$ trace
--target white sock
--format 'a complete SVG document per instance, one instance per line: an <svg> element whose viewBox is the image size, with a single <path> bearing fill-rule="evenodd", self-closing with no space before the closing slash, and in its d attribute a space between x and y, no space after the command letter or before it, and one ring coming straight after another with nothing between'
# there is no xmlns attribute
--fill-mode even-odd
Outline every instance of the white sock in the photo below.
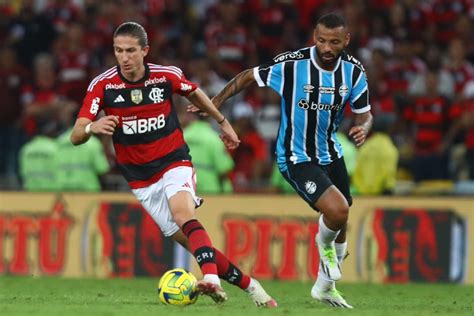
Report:
<svg viewBox="0 0 474 316"><path fill-rule="evenodd" d="M251 278L250 277L250 282L248 286L245 290L245 291L249 291L251 289L253 290L255 287L257 281L255 279Z"/></svg>
<svg viewBox="0 0 474 316"><path fill-rule="evenodd" d="M219 285L219 286L221 285L220 280L218 276L219 275L213 274L205 274L203 278L206 282L208 282Z"/></svg>
<svg viewBox="0 0 474 316"><path fill-rule="evenodd" d="M338 262L342 262L346 253L347 247L347 241L346 241L342 243L335 243L335 247L338 260Z"/></svg>
<svg viewBox="0 0 474 316"><path fill-rule="evenodd" d="M332 280L330 280L329 276L326 275L322 269L319 269L317 279L314 285L317 289L323 292L325 292L327 291L335 288L335 282Z"/></svg>
<svg viewBox="0 0 474 316"><path fill-rule="evenodd" d="M340 231L341 230L335 231L334 231L328 228L324 222L322 214L319 219L319 231L317 235L320 243L324 246L327 246L333 243ZM318 240L315 241L318 242Z"/></svg>

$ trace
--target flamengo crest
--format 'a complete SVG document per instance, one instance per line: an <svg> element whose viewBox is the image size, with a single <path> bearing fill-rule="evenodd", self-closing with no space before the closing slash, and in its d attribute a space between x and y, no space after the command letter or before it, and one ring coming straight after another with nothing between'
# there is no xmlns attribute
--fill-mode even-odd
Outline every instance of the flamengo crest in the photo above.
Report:
<svg viewBox="0 0 474 316"><path fill-rule="evenodd" d="M160 103L164 101L164 97L163 95L164 89L153 87L150 92L149 94L149 98L155 103Z"/></svg>

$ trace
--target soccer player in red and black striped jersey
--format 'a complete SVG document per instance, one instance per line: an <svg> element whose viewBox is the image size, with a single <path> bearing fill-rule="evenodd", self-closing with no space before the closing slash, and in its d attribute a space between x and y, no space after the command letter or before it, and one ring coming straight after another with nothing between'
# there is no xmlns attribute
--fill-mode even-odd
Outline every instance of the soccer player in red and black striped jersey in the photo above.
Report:
<svg viewBox="0 0 474 316"><path fill-rule="evenodd" d="M157 65L143 62L149 50L147 35L143 27L135 22L126 22L115 30L113 41L114 52L118 65L104 72L91 81L89 86L71 136L72 143L78 145L87 141L92 134L112 136L118 166L138 199L159 226L165 236L170 236L190 251L195 257L203 274L203 279L198 282L198 288L202 294L206 294L219 304L228 298L221 286L219 277L245 290L257 306L276 307L276 302L268 295L257 281L244 274L219 251L213 245L205 229L196 218L195 208L201 204L201 199L195 195L195 176L188 147L185 142L171 98L174 92L184 96L193 104L207 113L218 122L221 130L221 139L230 150L239 146L239 140L231 125L194 82L189 82L178 67ZM106 115L96 120L98 114L102 109Z"/></svg>

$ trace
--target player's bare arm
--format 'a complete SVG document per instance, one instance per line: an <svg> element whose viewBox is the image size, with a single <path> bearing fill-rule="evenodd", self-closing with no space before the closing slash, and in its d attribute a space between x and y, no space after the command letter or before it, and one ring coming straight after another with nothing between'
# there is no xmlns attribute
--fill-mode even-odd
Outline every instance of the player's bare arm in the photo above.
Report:
<svg viewBox="0 0 474 316"><path fill-rule="evenodd" d="M213 104L204 92L198 88L187 96L187 99L196 107L201 111L203 111L216 120L218 123L222 131L221 138L227 148L232 149L237 148L240 142L237 135L232 127L225 117L220 112Z"/></svg>
<svg viewBox="0 0 474 316"><path fill-rule="evenodd" d="M243 71L234 77L216 96L212 98L212 102L216 108L220 108L220 107L226 100L248 87L253 83L256 82L253 73L253 69L248 69ZM189 105L187 110L190 112L202 112L199 108L192 104Z"/></svg>
<svg viewBox="0 0 474 316"><path fill-rule="evenodd" d="M247 69L238 74L214 97L212 99L213 104L218 108L228 99L233 96L237 94L248 87L252 84L256 82L253 73L253 69Z"/></svg>
<svg viewBox="0 0 474 316"><path fill-rule="evenodd" d="M92 134L101 135L107 135L111 136L114 132L117 125L118 125L119 121L118 117L113 115L108 115L101 118L94 122L93 123L90 119L81 117L77 119L70 138L72 143L75 145L79 145L87 142Z"/></svg>
<svg viewBox="0 0 474 316"><path fill-rule="evenodd" d="M372 126L373 117L370 111L364 113L358 114L355 115L355 126L352 127L349 131L349 136L351 136L354 140L355 141L357 146L361 146L365 141L368 134Z"/></svg>

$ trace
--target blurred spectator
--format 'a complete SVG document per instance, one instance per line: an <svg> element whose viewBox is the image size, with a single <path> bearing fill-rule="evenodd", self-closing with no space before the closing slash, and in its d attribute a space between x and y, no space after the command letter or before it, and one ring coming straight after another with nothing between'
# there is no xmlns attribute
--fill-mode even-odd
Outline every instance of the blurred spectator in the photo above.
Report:
<svg viewBox="0 0 474 316"><path fill-rule="evenodd" d="M450 100L454 97L455 89L455 84L453 76L447 71L442 68L439 62L435 61L428 65L428 71L417 74L413 79L408 91L410 95L418 97L421 96L441 96ZM428 86L432 84L437 84L434 87Z"/></svg>
<svg viewBox="0 0 474 316"><path fill-rule="evenodd" d="M469 80L474 79L474 67L466 58L466 49L463 43L459 38L455 38L450 42L447 53L444 63L444 69L448 71L453 77L455 86L454 89L457 97L460 97L465 85Z"/></svg>
<svg viewBox="0 0 474 316"><path fill-rule="evenodd" d="M23 143L23 137L20 126L21 109L20 96L21 87L29 76L29 72L17 62L16 56L14 50L9 47L4 46L0 48L0 87L0 114L0 178L7 176L9 181L16 177L17 169L17 157L20 147Z"/></svg>
<svg viewBox="0 0 474 316"><path fill-rule="evenodd" d="M257 49L256 51L260 60L269 60L279 52L290 51L297 49L299 43L295 41L294 36L297 30L297 13L293 4L288 1L278 0L270 0L268 1L250 1L255 7L255 3L260 4L253 10L256 10L255 14L256 20L255 28ZM247 10L243 12L251 12L253 11Z"/></svg>
<svg viewBox="0 0 474 316"><path fill-rule="evenodd" d="M59 123L60 120L64 119L69 123L73 112L77 109L77 105L68 100L65 95L63 88L57 78L53 57L48 54L42 54L35 57L34 70L34 83L23 86L21 100L22 98L24 121L24 128L27 135L31 137L37 133L37 125L49 122Z"/></svg>
<svg viewBox="0 0 474 316"><path fill-rule="evenodd" d="M278 133L278 129L280 124L280 97L277 93L272 90L268 89L260 89L256 91L262 98L263 105L259 108L254 111L256 112L255 119L256 119L255 124L258 132L268 145L269 153L273 158L275 153L276 139Z"/></svg>
<svg viewBox="0 0 474 316"><path fill-rule="evenodd" d="M194 114L190 113L183 113L180 120L183 128L184 138L190 148L190 153L197 178L197 193L209 194L232 193L232 187L228 176L234 165L233 161L226 149L217 132L213 130L206 118L198 117Z"/></svg>
<svg viewBox="0 0 474 316"><path fill-rule="evenodd" d="M378 16L374 16L370 23L371 23L371 29L372 33L370 38L367 43L367 48L372 51L378 49L376 50L380 50L388 56L392 54L394 50L394 40L390 33L388 32L388 28L387 21L384 16L380 15Z"/></svg>
<svg viewBox="0 0 474 316"><path fill-rule="evenodd" d="M474 80L467 83L463 92L462 99L453 105L451 111L453 118L453 123L451 129L447 131L444 147L450 148L459 138L463 146L465 163L467 168L467 178L474 181ZM456 170L463 167L454 166L455 171ZM462 175L458 180L466 180ZM462 174L462 170L457 170Z"/></svg>
<svg viewBox="0 0 474 316"><path fill-rule="evenodd" d="M393 193L396 183L397 168L399 155L398 151L387 132L393 120L386 117L375 117L373 125L373 132L369 137L363 146L359 148L358 156L352 177L352 186L354 190L354 194L369 195L376 195Z"/></svg>
<svg viewBox="0 0 474 316"><path fill-rule="evenodd" d="M211 68L208 60L204 58L199 58L191 62L190 66L191 80L199 84L200 88L211 98L217 94L226 84L227 82L222 78Z"/></svg>
<svg viewBox="0 0 474 316"><path fill-rule="evenodd" d="M414 54L413 45L409 40L403 39L396 42L394 46L395 48L394 55L387 63L386 72L388 76L388 83L394 96L405 94L416 76L424 72L426 67L424 62Z"/></svg>
<svg viewBox="0 0 474 316"><path fill-rule="evenodd" d="M38 129L39 134L23 145L20 151L19 162L20 173L24 189L28 191L47 191L52 192L58 190L58 184L56 176L57 167L55 161L58 151L57 143L55 139L58 127L54 122L47 122L40 125Z"/></svg>
<svg viewBox="0 0 474 316"><path fill-rule="evenodd" d="M49 0L44 10L44 14L52 24L57 32L60 33L66 32L69 24L74 22L78 22L80 19L82 11L80 9L74 2L73 0Z"/></svg>
<svg viewBox="0 0 474 316"><path fill-rule="evenodd" d="M61 83L64 94L70 99L80 105L84 96L84 92L87 88L89 80L89 74L91 70L91 63L90 54L85 43L85 39L83 33L83 29L81 25L77 23L73 23L66 27L64 33L56 41L54 45L54 52L58 65L58 79Z"/></svg>
<svg viewBox="0 0 474 316"><path fill-rule="evenodd" d="M229 0L225 0L218 3L218 12L219 20L206 26L205 30L205 34L208 58L212 61L214 69L216 69L219 75L229 80L249 65L256 65L255 46L254 42L251 38L245 25L240 21L241 15L240 7L233 1Z"/></svg>
<svg viewBox="0 0 474 316"><path fill-rule="evenodd" d="M96 192L101 191L101 177L109 171L110 167L104 152L104 149L99 139L93 135L89 141L81 146L74 146L70 140L70 136L72 129L71 127L57 138L57 149L55 158L57 189L61 191Z"/></svg>
<svg viewBox="0 0 474 316"><path fill-rule="evenodd" d="M33 65L33 60L38 53L49 51L51 45L54 40L56 33L53 26L44 15L35 13L32 0L22 1L22 7L19 13L12 20L9 29L8 44L13 45L16 51L19 60L21 64L29 67Z"/></svg>
<svg viewBox="0 0 474 316"><path fill-rule="evenodd" d="M445 132L450 126L449 107L450 105L447 99L441 95L439 90L440 84L440 74L439 69L430 69L425 73L424 80L424 94L414 99L413 104L407 106L404 112L404 116L409 125L407 139L411 139L415 134L415 141L413 145L414 155L412 162L412 172L416 181L436 179L448 179L448 168L446 148L443 147L443 139Z"/></svg>
<svg viewBox="0 0 474 316"><path fill-rule="evenodd" d="M238 148L231 153L235 163L235 167L231 175L233 186L235 192L255 192L263 187L269 168L269 157L267 145L256 129L254 122L254 112L249 104L244 102L240 102L233 106L233 125L235 130L238 135L241 142Z"/></svg>

